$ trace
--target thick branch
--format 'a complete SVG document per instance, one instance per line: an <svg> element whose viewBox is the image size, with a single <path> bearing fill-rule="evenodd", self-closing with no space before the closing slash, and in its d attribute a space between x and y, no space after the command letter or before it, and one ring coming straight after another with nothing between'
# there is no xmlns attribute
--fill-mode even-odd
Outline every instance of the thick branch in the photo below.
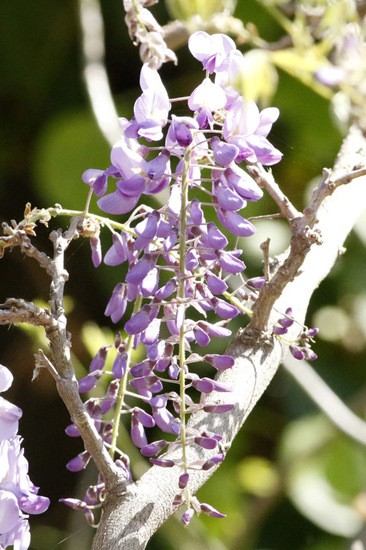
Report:
<svg viewBox="0 0 366 550"><path fill-rule="evenodd" d="M259 311L250 325L235 337L228 350L236 359L234 367L220 374L218 378L233 387L232 394L216 394L210 398L218 403L225 400L237 403L234 411L223 415L208 415L202 412L191 415L189 426L212 431L223 436L223 449L229 447L233 439L271 380L286 351L277 340L266 337L262 329L270 324L273 307L282 312L291 304L297 321L303 321L310 298L314 290L328 273L336 260L346 237L358 216L366 207L366 178L363 176L335 189L332 195L325 196L317 209L308 211L304 216L309 222L313 215L311 233L322 237L312 246L307 233L298 240L305 243L298 250L299 258L295 255L296 248L292 247L290 254L277 271L273 294L266 290L260 306L267 312L263 317ZM108 496L105 503L105 512L93 544L93 550L142 550L154 532L175 510L172 501L178 487L178 470L174 468L168 470L154 466L135 484L130 486L123 495L113 490ZM334 178L351 171L365 158L366 143L361 133L353 127L342 148L335 169ZM213 469L205 472L199 471L190 477L190 488L193 493L199 489L213 473ZM209 451L197 450L192 447L190 451L196 459L211 456Z"/></svg>

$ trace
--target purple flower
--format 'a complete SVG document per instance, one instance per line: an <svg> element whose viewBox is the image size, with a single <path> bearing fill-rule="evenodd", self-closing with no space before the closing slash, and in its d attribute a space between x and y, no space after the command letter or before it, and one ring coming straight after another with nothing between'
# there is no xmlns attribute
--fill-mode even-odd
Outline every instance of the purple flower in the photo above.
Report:
<svg viewBox="0 0 366 550"><path fill-rule="evenodd" d="M134 244L134 250L139 250L145 248L154 238L157 232L158 224L160 218L160 214L154 209L145 219L135 226L134 230L138 236Z"/></svg>
<svg viewBox="0 0 366 550"><path fill-rule="evenodd" d="M87 451L83 451L67 463L66 468L71 471L73 472L77 472L83 470L81 469L85 469L90 459L90 455Z"/></svg>
<svg viewBox="0 0 366 550"><path fill-rule="evenodd" d="M209 289L212 294L217 295L223 294L227 289L228 287L226 283L220 278L214 274L210 272L209 271L206 275L206 282Z"/></svg>
<svg viewBox="0 0 366 550"><path fill-rule="evenodd" d="M118 379L122 379L125 375L127 367L128 354L124 351L117 353L117 355L115 359L113 364L112 369L113 378Z"/></svg>
<svg viewBox="0 0 366 550"><path fill-rule="evenodd" d="M250 236L255 233L255 227L249 221L245 219L236 212L233 212L218 208L217 213L218 219L227 230L234 235L244 237Z"/></svg>
<svg viewBox="0 0 366 550"><path fill-rule="evenodd" d="M239 150L237 146L233 144L226 143L220 140L218 136L211 137L210 143L214 154L214 158L216 163L222 166L227 166L232 163L238 154Z"/></svg>
<svg viewBox="0 0 366 550"><path fill-rule="evenodd" d="M205 128L209 125L212 129L214 121L212 111L216 111L225 107L226 103L226 97L225 93L221 87L214 83L207 77L202 82L191 94L188 103L189 108L193 111L199 112L196 118L200 128Z"/></svg>
<svg viewBox="0 0 366 550"><path fill-rule="evenodd" d="M246 267L243 261L238 258L231 253L230 252L220 251L218 255L219 262L222 269L228 273L235 274L239 273L244 270Z"/></svg>
<svg viewBox="0 0 366 550"><path fill-rule="evenodd" d="M152 308L148 305L144 305L140 311L133 316L132 316L130 320L126 322L125 327L125 331L130 335L134 334L138 334L146 330L152 320Z"/></svg>
<svg viewBox="0 0 366 550"><path fill-rule="evenodd" d="M179 487L180 489L184 489L187 485L189 480L189 475L186 471L186 473L181 474L179 478Z"/></svg>
<svg viewBox="0 0 366 550"><path fill-rule="evenodd" d="M153 267L144 278L140 285L140 290L143 297L154 296L158 288L159 276L159 272L157 268Z"/></svg>
<svg viewBox="0 0 366 550"><path fill-rule="evenodd" d="M90 372L91 373L97 370L101 370L104 368L107 356L108 350L108 346L102 346L98 351L94 358L92 360L90 364L89 370Z"/></svg>
<svg viewBox="0 0 366 550"><path fill-rule="evenodd" d="M111 247L105 255L104 260L104 264L111 266L119 265L127 260L127 243L125 234L122 230L121 234L115 233L112 234L113 243Z"/></svg>
<svg viewBox="0 0 366 550"><path fill-rule="evenodd" d="M260 113L258 108L252 100L244 100L240 95L234 102L229 109L225 120L223 132L225 140L236 145L239 150L241 159L244 159L251 163L259 162L265 165L272 165L277 163L282 159L282 154L275 148L270 143L266 138L271 129L273 123L277 120L279 113L278 108L269 108L265 109Z"/></svg>
<svg viewBox="0 0 366 550"><path fill-rule="evenodd" d="M248 201L257 201L263 196L263 192L251 176L235 164L230 164L223 173L217 172L217 177L233 189L244 199ZM216 175L216 172L212 173Z"/></svg>
<svg viewBox="0 0 366 550"><path fill-rule="evenodd" d="M227 412L233 409L236 406L233 404L220 404L216 405L212 404L206 404L208 405L204 405L203 409L205 412L212 413L216 413L218 414Z"/></svg>
<svg viewBox="0 0 366 550"><path fill-rule="evenodd" d="M78 381L78 387L79 393L85 393L89 391L95 387L102 374L102 371L93 371L93 372L84 377Z"/></svg>
<svg viewBox="0 0 366 550"><path fill-rule="evenodd" d="M221 463L224 459L225 458L225 454L223 453L219 453L221 454L215 455L206 461L202 466L202 470L208 470L210 469L217 464Z"/></svg>
<svg viewBox="0 0 366 550"><path fill-rule="evenodd" d="M204 347L208 345L210 341L211 340L209 335L203 330L198 326L195 326L193 330L197 343L199 346Z"/></svg>
<svg viewBox="0 0 366 550"><path fill-rule="evenodd" d="M160 140L163 136L161 129L166 125L170 108L170 104L169 97L158 73L155 69L151 69L146 62L141 69L140 80L140 85L143 92L141 96L135 101L134 111L135 119L139 127L137 131L138 135L149 140Z"/></svg>
<svg viewBox="0 0 366 550"><path fill-rule="evenodd" d="M182 147L187 147L191 144L193 139L191 129L198 129L199 127L197 121L190 117L178 117L172 114L172 122L169 128L167 135L166 142L166 146L172 149L177 144Z"/></svg>
<svg viewBox="0 0 366 550"><path fill-rule="evenodd" d="M234 358L228 355L210 354L206 354L203 359L219 370L225 370L232 367L233 366L235 362Z"/></svg>
<svg viewBox="0 0 366 550"><path fill-rule="evenodd" d="M150 444L148 444L141 448L141 452L144 456L149 457L157 455L167 444L168 443L164 440L160 440L154 442Z"/></svg>
<svg viewBox="0 0 366 550"><path fill-rule="evenodd" d="M92 261L95 268L96 268L101 264L102 258L102 252L100 240L99 235L94 235L90 237L90 242L92 253Z"/></svg>
<svg viewBox="0 0 366 550"><path fill-rule="evenodd" d="M234 41L224 34L216 34L210 35L203 31L199 31L190 36L188 43L189 49L193 56L198 60L202 62L203 68L211 74L219 68L228 55L231 50L235 50L236 48Z"/></svg>
<svg viewBox="0 0 366 550"><path fill-rule="evenodd" d="M187 526L190 522L194 514L194 510L191 508L190 508L184 512L182 516L182 520L183 525Z"/></svg>
<svg viewBox="0 0 366 550"><path fill-rule="evenodd" d="M136 262L130 269L125 278L126 282L131 283L137 285L142 282L142 280L146 277L149 272L154 266L154 262L149 255L144 255L142 259Z"/></svg>
<svg viewBox="0 0 366 550"><path fill-rule="evenodd" d="M190 214L192 222L197 225L200 225L205 222L204 214L203 213L199 200L195 198L193 198L190 205Z"/></svg>
<svg viewBox="0 0 366 550"><path fill-rule="evenodd" d="M231 336L232 332L232 331L225 326L222 325L227 323L225 321L225 323L221 321L215 324L211 324L204 321L200 321L198 324L207 331L208 334L212 337L226 337Z"/></svg>
<svg viewBox="0 0 366 550"><path fill-rule="evenodd" d="M89 185L93 188L94 193L99 197L105 194L107 187L107 182L108 174L104 171L96 169L88 169L82 174L82 178L83 182Z"/></svg>
<svg viewBox="0 0 366 550"><path fill-rule="evenodd" d="M0 462L1 466L0 475L0 547L4 548L12 545L20 550L25 550L29 547L30 541L29 526L25 514L40 514L47 510L49 506L49 499L38 495L38 489L31 481L28 475L28 463L24 456L21 446L21 439L18 435L0 443Z"/></svg>
<svg viewBox="0 0 366 550"><path fill-rule="evenodd" d="M134 413L133 412L131 419L131 438L133 442L136 446L140 448L146 446L147 444L147 438L144 429L143 425L138 419Z"/></svg>
<svg viewBox="0 0 366 550"><path fill-rule="evenodd" d="M243 209L246 205L246 201L243 200L237 192L224 185L215 182L215 184L213 192L216 197L219 204L222 209L230 211L235 211Z"/></svg>
<svg viewBox="0 0 366 550"><path fill-rule="evenodd" d="M176 435L180 435L180 424L179 419L175 418L166 407L156 407L152 406L153 414L154 419L157 426L163 431L167 433L172 433Z"/></svg>
<svg viewBox="0 0 366 550"><path fill-rule="evenodd" d="M225 301L215 297L211 301L212 304L217 315L221 318L226 319L230 319L235 317L238 315L239 311L237 307Z"/></svg>
<svg viewBox="0 0 366 550"><path fill-rule="evenodd" d="M210 450L216 448L217 444L217 440L213 438L197 436L197 437L193 438L195 443L203 448Z"/></svg>
<svg viewBox="0 0 366 550"><path fill-rule="evenodd" d="M0 442L15 436L18 430L18 422L22 415L22 410L5 399L0 396ZM0 392L6 391L11 386L13 379L11 372L4 366L0 365Z"/></svg>
<svg viewBox="0 0 366 550"><path fill-rule="evenodd" d="M105 310L104 314L111 317L112 322L117 323L123 316L125 312L127 306L126 291L126 287L122 283L118 283L114 289L111 297L109 301Z"/></svg>
<svg viewBox="0 0 366 550"><path fill-rule="evenodd" d="M221 513L213 507L211 505L204 503L202 503L200 507L201 507L201 511L210 516L218 518L224 518L227 516L226 515Z"/></svg>
<svg viewBox="0 0 366 550"><path fill-rule="evenodd" d="M258 290L261 289L265 282L265 277L263 276L259 276L257 277L251 278L246 281L246 285L250 287Z"/></svg>

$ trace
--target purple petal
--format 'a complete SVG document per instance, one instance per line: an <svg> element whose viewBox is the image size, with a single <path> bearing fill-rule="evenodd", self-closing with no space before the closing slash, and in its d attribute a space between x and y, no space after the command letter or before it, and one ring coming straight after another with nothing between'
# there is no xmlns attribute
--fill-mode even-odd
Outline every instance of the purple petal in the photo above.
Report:
<svg viewBox="0 0 366 550"><path fill-rule="evenodd" d="M130 212L137 204L140 196L129 197L129 196L123 193L118 189L114 192L104 196L97 201L98 207L103 211L110 214L122 214Z"/></svg>
<svg viewBox="0 0 366 550"><path fill-rule="evenodd" d="M146 181L144 177L138 174L134 174L129 178L124 180L120 180L116 182L117 189L124 195L130 198L134 198L138 197L139 198L144 191L145 187Z"/></svg>
<svg viewBox="0 0 366 550"><path fill-rule="evenodd" d="M226 290L227 290L228 286L222 279L215 275L210 272L206 272L206 282L209 289L212 294L217 295L223 294Z"/></svg>
<svg viewBox="0 0 366 550"><path fill-rule="evenodd" d="M228 355L208 354L204 356L204 360L206 361L219 370L225 370L232 367L235 363L235 362L234 358Z"/></svg>
<svg viewBox="0 0 366 550"><path fill-rule="evenodd" d="M136 285L140 284L154 266L154 262L148 257L144 257L131 267L125 278L126 282Z"/></svg>
<svg viewBox="0 0 366 550"><path fill-rule="evenodd" d="M138 334L144 331L149 325L151 321L150 317L151 309L149 305L144 305L142 309L137 313L133 316L132 316L130 320L126 322L125 326L125 330L129 335Z"/></svg>
<svg viewBox="0 0 366 550"><path fill-rule="evenodd" d="M126 293L126 288L122 283L118 283L114 289L111 297L106 307L104 314L111 317L112 322L117 323L123 316L125 312L127 306Z"/></svg>
<svg viewBox="0 0 366 550"><path fill-rule="evenodd" d="M227 187L223 185L217 185L215 190L215 194L219 203L220 207L226 210L231 211L235 211L240 210L246 206L246 202L234 191Z"/></svg>
<svg viewBox="0 0 366 550"><path fill-rule="evenodd" d="M122 379L125 375L127 367L128 354L124 351L122 353L118 353L115 359L113 364L112 369L113 378L118 379Z"/></svg>
<svg viewBox="0 0 366 550"><path fill-rule="evenodd" d="M211 505L204 503L203 503L200 505L201 511L210 516L218 518L224 518L227 516L226 515L221 513L213 507Z"/></svg>
<svg viewBox="0 0 366 550"><path fill-rule="evenodd" d="M187 485L189 480L189 473L186 472L186 473L181 474L179 478L179 487L180 489L184 489Z"/></svg>
<svg viewBox="0 0 366 550"><path fill-rule="evenodd" d="M95 387L97 383L101 376L101 372L96 371L86 376L78 381L78 389L79 393L85 393L89 391Z"/></svg>
<svg viewBox="0 0 366 550"><path fill-rule="evenodd" d="M245 270L246 266L243 261L235 257L232 253L221 251L219 253L219 262L222 269L228 273L235 274L239 273Z"/></svg>
<svg viewBox="0 0 366 550"><path fill-rule="evenodd" d="M202 466L202 470L204 471L208 470L217 464L221 463L225 458L225 454L224 453L220 453L220 454L214 456L207 460Z"/></svg>
<svg viewBox="0 0 366 550"><path fill-rule="evenodd" d="M199 346L204 347L208 345L210 341L210 338L208 334L203 330L200 327L196 326L193 330L197 343Z"/></svg>
<svg viewBox="0 0 366 550"><path fill-rule="evenodd" d="M80 471L86 467L90 459L90 454L86 451L84 451L68 462L66 466L67 469L73 472L77 472Z"/></svg>
<svg viewBox="0 0 366 550"><path fill-rule="evenodd" d="M209 246L217 250L225 248L225 247L228 243L228 241L224 234L221 232L213 222L209 222L207 225L207 233Z"/></svg>
<svg viewBox="0 0 366 550"><path fill-rule="evenodd" d="M218 443L216 439L207 437L200 437L198 436L193 439L195 443L203 448L210 450L216 448L217 444Z"/></svg>
<svg viewBox="0 0 366 550"><path fill-rule="evenodd" d="M164 440L159 440L149 444L148 444L141 448L141 454L147 457L151 457L157 455L167 444L168 443Z"/></svg>
<svg viewBox="0 0 366 550"><path fill-rule="evenodd" d="M147 440L145 432L142 423L138 421L138 420L133 413L131 419L131 438L133 442L136 446L140 448L145 446L146 444L147 446Z"/></svg>
<svg viewBox="0 0 366 550"><path fill-rule="evenodd" d="M152 416L143 410L137 407L135 407L134 412L134 414L141 424L145 427L152 428L155 424L155 422Z"/></svg>
<svg viewBox="0 0 366 550"><path fill-rule="evenodd" d="M221 322L214 324L210 324L206 322L202 321L199 322L200 326L204 327L204 328L211 337L226 337L231 336L232 332L232 331L225 326L222 326L222 322Z"/></svg>
<svg viewBox="0 0 366 550"><path fill-rule="evenodd" d="M167 149L163 149L161 153L154 159L147 163L147 173L148 177L152 180L158 180L163 176L166 169L167 163L169 161L170 155L169 151Z"/></svg>
<svg viewBox="0 0 366 550"><path fill-rule="evenodd" d="M208 405L204 405L203 409L205 412L212 413L216 413L218 414L227 412L233 409L236 406L233 404L222 404L214 405L210 404Z"/></svg>
<svg viewBox="0 0 366 550"><path fill-rule="evenodd" d="M159 459L151 458L149 459L151 463L158 466L163 467L169 468L174 466L175 464L174 460L164 459L157 458Z"/></svg>
<svg viewBox="0 0 366 550"><path fill-rule="evenodd" d="M231 144L221 141L217 135L210 139L210 143L214 153L214 158L216 163L222 166L228 166L236 157L239 151L238 147L233 144Z"/></svg>
<svg viewBox="0 0 366 550"><path fill-rule="evenodd" d="M66 427L65 432L69 437L80 437L80 433L78 429L75 424L70 424L70 425Z"/></svg>
<svg viewBox="0 0 366 550"><path fill-rule="evenodd" d="M176 279L170 279L166 285L162 287L156 292L155 297L158 300L164 300L172 295L175 290L177 283Z"/></svg>
<svg viewBox="0 0 366 550"><path fill-rule="evenodd" d="M111 266L119 265L127 260L127 245L126 238L124 232L121 232L121 235L117 233L113 233L112 238L113 243L111 248L106 252L104 259L104 264Z"/></svg>
<svg viewBox="0 0 366 550"><path fill-rule="evenodd" d="M225 210L217 209L217 215L219 220L226 229L230 231L234 235L244 237L250 236L255 233L255 227L248 220L244 219L241 215L236 212L230 212Z"/></svg>
<svg viewBox="0 0 366 550"><path fill-rule="evenodd" d="M192 222L196 225L200 225L205 222L204 216L199 200L195 198L193 198L191 202L190 209L190 215Z"/></svg>
<svg viewBox="0 0 366 550"><path fill-rule="evenodd" d="M149 272L143 280L140 285L140 290L143 297L147 297L155 295L158 288L159 276L159 270L155 267L149 271Z"/></svg>
<svg viewBox="0 0 366 550"><path fill-rule="evenodd" d="M218 298L212 298L211 302L217 315L222 318L225 319L230 319L235 317L238 315L239 311L237 307L222 300Z"/></svg>

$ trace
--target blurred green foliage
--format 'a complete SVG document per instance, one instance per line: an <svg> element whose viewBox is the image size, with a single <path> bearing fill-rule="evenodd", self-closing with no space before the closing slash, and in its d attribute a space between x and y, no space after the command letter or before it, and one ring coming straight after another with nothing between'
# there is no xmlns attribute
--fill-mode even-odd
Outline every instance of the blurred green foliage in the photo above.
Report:
<svg viewBox="0 0 366 550"><path fill-rule="evenodd" d="M184 530L176 518L169 520L151 541L148 548L170 550L346 550L365 522L365 450L335 429L289 377L281 369L235 442L222 467L202 489L199 496L229 515L224 521L202 516ZM77 4L69 0L29 2L25 0L2 1L0 25L0 94L2 123L0 127L0 189L1 219L21 218L26 201L43 208L58 202L65 207L82 210L88 193L80 177L85 168L106 168L109 164L109 148L98 130L87 101L81 75L81 54ZM90 548L91 532L81 515L56 502L60 497L82 495L89 483L89 472L77 476L66 471L65 463L80 450L80 442L67 438L62 431L70 421L47 374L42 373L38 381L30 385L34 344L41 345L34 332L1 329L1 361L13 370L17 380L8 397L25 410L21 428L33 480L53 501L48 513L32 519L33 550ZM359 414L363 416L366 391L364 368L366 357L365 222L347 241L348 250L314 296L309 309L309 325L330 307L337 309L339 322L330 333L320 334L316 348L319 358L314 366L324 378ZM289 74L288 64L302 65L305 56L296 49L286 59L279 53L274 59L280 80L272 102L282 113L271 134L271 140L284 154L283 161L272 169L278 182L299 209L305 204L309 182L320 176L323 166L332 166L342 138L331 111L329 100ZM119 274L106 266L93 270L87 241L73 246L67 266L71 276L67 291L73 299L68 323L73 336L73 352L81 373L87 366L99 340L112 330L102 313ZM130 117L134 99L138 94L139 55L127 37L120 1L102 0L106 31L106 63L120 115ZM10 296L47 299L47 279L30 260L24 263L16 251L0 262L1 301ZM235 16L244 22L254 24L263 40L276 41L282 36L280 22L273 12L276 2L265 5L253 0L238 0ZM169 92L184 95L203 75L184 47L178 51L179 67L163 67L162 72ZM253 245L242 242L249 274L258 274L261 259ZM274 220L262 230L279 238L279 250L286 246L287 231ZM353 12L333 9L331 25L336 29L355 16ZM273 211L274 205L269 198L247 209L250 216ZM134 473L141 473L145 467L143 459L135 452ZM169 20L162 3L153 12L164 21ZM127 430L121 434L121 447L131 447ZM46 229L38 233L43 247L48 248Z"/></svg>

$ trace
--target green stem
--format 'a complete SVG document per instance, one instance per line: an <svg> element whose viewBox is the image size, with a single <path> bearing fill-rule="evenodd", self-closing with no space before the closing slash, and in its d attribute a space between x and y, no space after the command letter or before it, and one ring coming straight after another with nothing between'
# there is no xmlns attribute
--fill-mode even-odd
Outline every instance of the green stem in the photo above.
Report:
<svg viewBox="0 0 366 550"><path fill-rule="evenodd" d="M133 349L134 335L129 335L126 348L127 360L127 365L125 374L123 378L121 379L116 402L116 411L114 419L112 437L110 451L109 451L112 458L113 458L116 450L117 442L119 431L119 425L122 411L124 404L124 398L126 393L128 374L129 374L132 350ZM135 301L132 316L140 310L142 301L142 296L138 295Z"/></svg>
<svg viewBox="0 0 366 550"><path fill-rule="evenodd" d="M188 194L189 172L191 156L191 148L188 147L185 154L183 167L182 182L182 200L180 218L180 233L179 256L179 272L180 274L178 290L178 300L180 304L185 301L186 249L187 212L188 200ZM179 356L180 370L179 381L180 387L181 409L180 417L181 425L181 433L182 455L184 468L184 472L187 472L186 441L186 417L185 394L185 369L184 322L180 329L179 342Z"/></svg>

